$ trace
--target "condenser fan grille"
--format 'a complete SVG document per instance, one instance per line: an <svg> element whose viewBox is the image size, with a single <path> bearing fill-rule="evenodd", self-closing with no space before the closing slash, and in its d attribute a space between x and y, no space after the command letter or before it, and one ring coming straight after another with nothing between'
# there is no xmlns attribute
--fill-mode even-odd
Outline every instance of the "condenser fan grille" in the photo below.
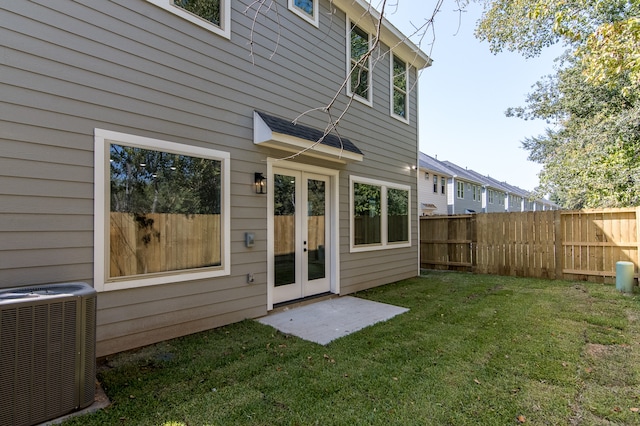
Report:
<svg viewBox="0 0 640 426"><path fill-rule="evenodd" d="M28 289L13 289L0 291L0 396L0 426L33 425L68 413L91 404L95 395L95 332L96 292L84 283L76 283L69 293L69 285L53 285L50 292L39 287L31 293ZM2 298L2 294L23 294L31 296ZM66 286L63 292L55 291L56 286Z"/></svg>

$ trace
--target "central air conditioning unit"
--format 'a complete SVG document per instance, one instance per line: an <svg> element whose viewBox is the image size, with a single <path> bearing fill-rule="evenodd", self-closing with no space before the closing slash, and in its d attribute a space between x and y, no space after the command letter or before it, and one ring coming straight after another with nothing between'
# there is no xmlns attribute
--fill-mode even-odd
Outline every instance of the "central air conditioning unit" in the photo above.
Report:
<svg viewBox="0 0 640 426"><path fill-rule="evenodd" d="M32 425L53 419L90 405L94 402L96 369L95 350L97 293L93 288L84 283L69 283L7 289L0 289L0 426Z"/></svg>

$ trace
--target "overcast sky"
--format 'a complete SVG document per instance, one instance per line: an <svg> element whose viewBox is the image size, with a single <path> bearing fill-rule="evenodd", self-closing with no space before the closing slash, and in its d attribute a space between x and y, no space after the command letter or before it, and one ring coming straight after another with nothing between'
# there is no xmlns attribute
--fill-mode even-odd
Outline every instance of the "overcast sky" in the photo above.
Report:
<svg viewBox="0 0 640 426"><path fill-rule="evenodd" d="M454 11L456 7L454 0L446 0L435 20L435 42L430 47L431 37L423 41L422 50L431 54L434 64L422 72L420 79L420 150L428 155L449 161L527 190L533 190L538 184L539 165L527 160L528 152L520 146L525 138L542 134L548 125L541 121L533 122L515 118L507 118L504 113L507 108L525 105L526 95L532 91L532 86L545 75L554 73L554 59L561 53L561 48L552 48L539 58L527 59L516 53L504 52L494 55L489 50L488 44L479 42L473 34L482 10L478 4L472 4L462 16ZM418 26L433 14L434 0L388 0L386 16L405 35L413 32L413 25ZM397 8L392 5L397 1Z"/></svg>

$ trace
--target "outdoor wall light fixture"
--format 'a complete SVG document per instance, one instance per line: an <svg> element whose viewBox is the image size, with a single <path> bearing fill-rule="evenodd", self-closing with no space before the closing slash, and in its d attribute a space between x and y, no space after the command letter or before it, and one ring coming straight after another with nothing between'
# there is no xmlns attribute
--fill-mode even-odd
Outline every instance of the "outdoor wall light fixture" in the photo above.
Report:
<svg viewBox="0 0 640 426"><path fill-rule="evenodd" d="M257 172L255 172L255 190L256 194L266 194L266 178L263 173Z"/></svg>

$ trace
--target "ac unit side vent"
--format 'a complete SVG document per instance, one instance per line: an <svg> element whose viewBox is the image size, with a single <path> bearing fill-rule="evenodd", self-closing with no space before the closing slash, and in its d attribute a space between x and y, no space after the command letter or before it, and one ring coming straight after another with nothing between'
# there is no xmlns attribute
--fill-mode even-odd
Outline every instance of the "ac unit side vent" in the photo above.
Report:
<svg viewBox="0 0 640 426"><path fill-rule="evenodd" d="M96 291L85 283L69 283L36 287L7 289L0 291L0 396L0 426L28 426L50 420L91 404L95 396L95 359Z"/></svg>

